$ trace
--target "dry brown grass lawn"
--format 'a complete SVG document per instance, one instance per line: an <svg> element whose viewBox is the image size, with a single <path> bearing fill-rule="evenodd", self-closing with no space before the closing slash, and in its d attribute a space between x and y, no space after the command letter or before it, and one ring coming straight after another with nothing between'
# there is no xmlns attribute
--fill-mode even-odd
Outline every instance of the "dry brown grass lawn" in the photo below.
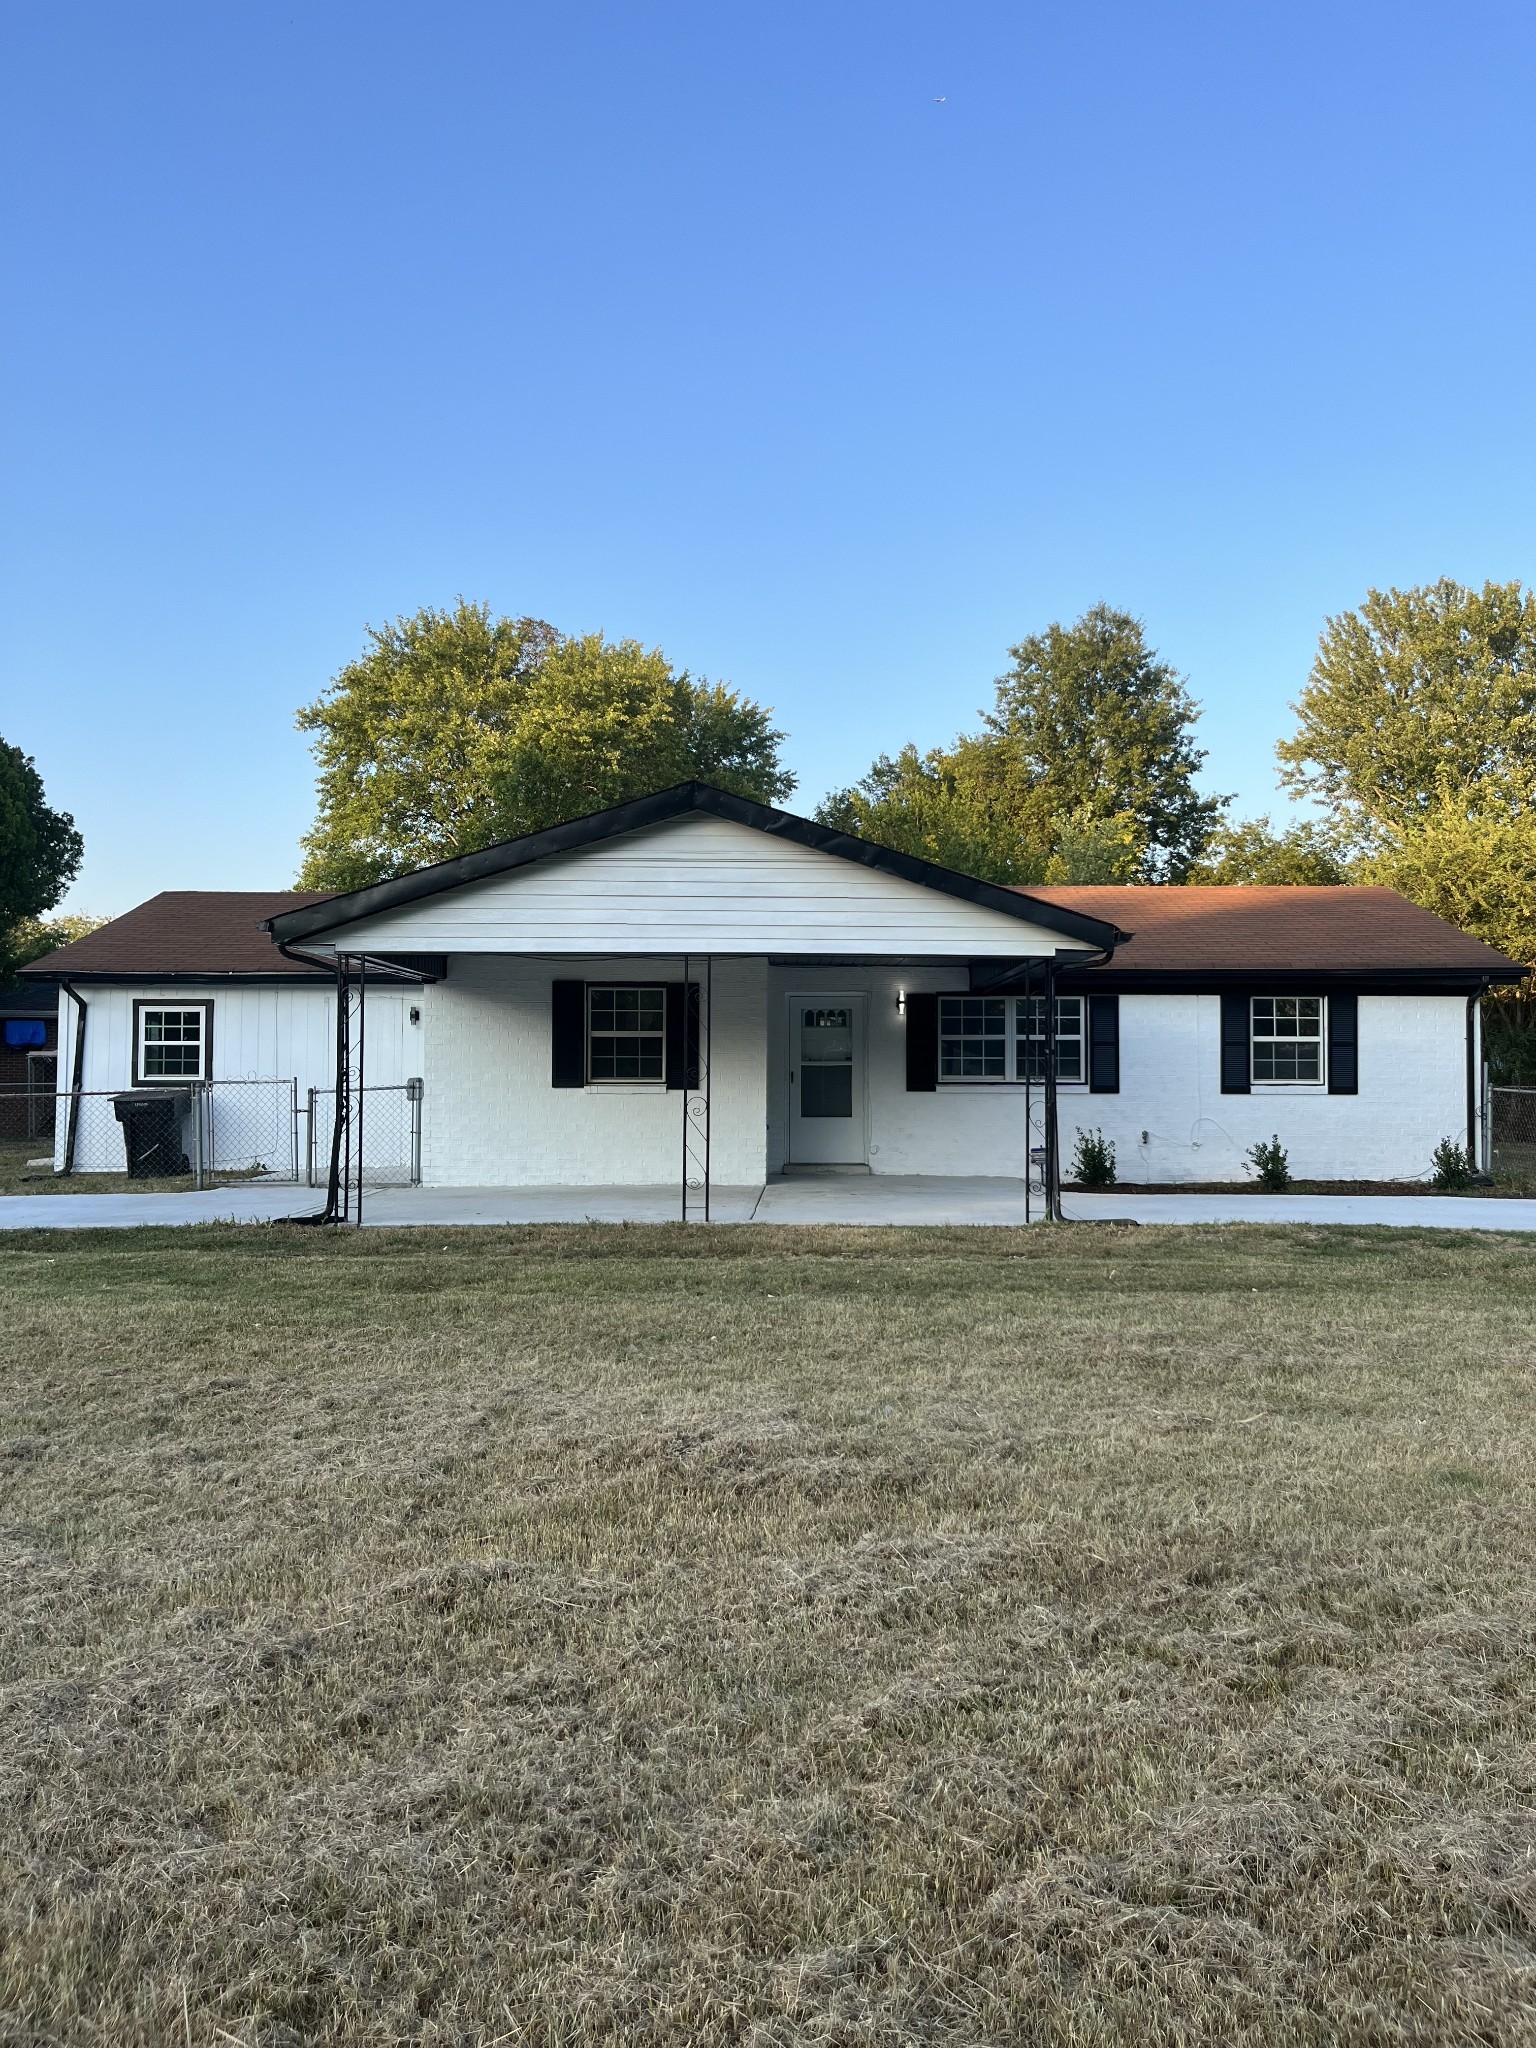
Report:
<svg viewBox="0 0 1536 2048"><path fill-rule="evenodd" d="M1536 1252L1520 1239L1305 1230L817 1232L579 1229L323 1236L293 1229L3 1238L5 1635L0 1737L0 2040L99 2044L713 2044L1521 2043L1536 2040L1536 1428L1532 1369Z"/></svg>

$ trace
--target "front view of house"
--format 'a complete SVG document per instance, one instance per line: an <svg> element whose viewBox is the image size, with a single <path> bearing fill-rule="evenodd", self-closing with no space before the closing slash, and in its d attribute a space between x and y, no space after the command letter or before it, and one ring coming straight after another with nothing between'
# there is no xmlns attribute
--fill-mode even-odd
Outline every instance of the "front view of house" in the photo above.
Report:
<svg viewBox="0 0 1536 2048"><path fill-rule="evenodd" d="M691 785L332 899L240 899L237 934L215 896L162 898L32 967L61 985L59 1090L135 1088L182 1078L293 1076L293 1101L328 1106L336 1078L337 963L367 1023L342 1051L349 1087L414 1086L420 1098L419 1179L440 1187L754 1185L783 1172L1020 1178L1049 1155L1052 1119L1067 1170L1080 1130L1113 1142L1121 1182L1170 1185L1243 1178L1249 1148L1279 1134L1297 1177L1346 1180L1423 1178L1447 1136L1481 1156L1478 996L1521 968L1387 890L1370 888L1002 887L957 874L702 785ZM182 906L175 969L160 957L171 903Z"/></svg>

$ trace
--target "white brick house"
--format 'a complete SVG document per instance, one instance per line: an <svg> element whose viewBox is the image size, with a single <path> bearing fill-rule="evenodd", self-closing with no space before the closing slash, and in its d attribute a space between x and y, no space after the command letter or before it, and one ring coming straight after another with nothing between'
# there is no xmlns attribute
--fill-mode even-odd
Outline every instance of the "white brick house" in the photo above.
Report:
<svg viewBox="0 0 1536 2048"><path fill-rule="evenodd" d="M1278 1133L1299 1177L1354 1180L1423 1177L1440 1138L1478 1145L1478 995L1522 969L1385 889L1000 888L699 785L690 785L341 897L244 900L239 956L246 976L204 974L210 1051L252 1041L270 1009L268 1061L317 1087L334 1083L335 961L366 974L366 1081L422 1077L422 1180L436 1186L663 1186L706 1170L715 1185L751 1186L786 1170L1020 1178L1055 1130L1068 1161L1079 1129L1100 1129L1115 1145L1121 1182L1180 1183L1241 1178L1248 1148ZM87 994L90 1016L79 1071L106 1086L140 1083L146 996L187 999L197 970L153 981L157 956L132 949L144 908L32 967L62 985L60 1075L66 1071L71 992Z"/></svg>

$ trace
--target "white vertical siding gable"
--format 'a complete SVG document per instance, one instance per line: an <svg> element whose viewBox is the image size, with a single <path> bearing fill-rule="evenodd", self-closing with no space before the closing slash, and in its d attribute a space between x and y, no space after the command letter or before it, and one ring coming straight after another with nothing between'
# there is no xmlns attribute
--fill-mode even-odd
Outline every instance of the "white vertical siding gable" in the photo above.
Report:
<svg viewBox="0 0 1536 2048"><path fill-rule="evenodd" d="M727 820L694 814L466 885L313 937L308 945L339 943L385 952L584 954L628 953L781 955L1016 956L1048 954L1075 942L1021 918Z"/></svg>

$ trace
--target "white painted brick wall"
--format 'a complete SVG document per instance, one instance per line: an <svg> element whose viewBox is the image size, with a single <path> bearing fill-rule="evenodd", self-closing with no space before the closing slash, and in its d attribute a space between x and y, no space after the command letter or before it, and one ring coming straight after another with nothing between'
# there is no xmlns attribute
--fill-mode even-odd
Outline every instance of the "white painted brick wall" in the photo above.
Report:
<svg viewBox="0 0 1536 2048"><path fill-rule="evenodd" d="M1101 1127L1116 1144L1119 1178L1128 1181L1167 1182L1244 1179L1243 1157L1254 1144L1279 1135L1296 1178L1385 1179L1428 1175L1435 1146L1444 1136L1466 1142L1465 1001L1458 997L1359 997L1359 1094L1330 1097L1324 1090L1298 1087L1257 1088L1248 1097L1220 1093L1220 1000L1218 996L1121 996L1121 1094L1061 1103L1064 1159L1069 1159L1077 1125Z"/></svg>
<svg viewBox="0 0 1536 2048"><path fill-rule="evenodd" d="M1220 1091L1220 997L1215 995L1121 996L1121 1092L1095 1096L1084 1087L1062 1087L1058 1104L1064 1167L1070 1160L1078 1128L1099 1128L1115 1143L1121 1180L1169 1183L1244 1178L1243 1157L1253 1144L1279 1134L1297 1178L1401 1178L1428 1174L1435 1144L1446 1135L1465 1143L1465 1001L1459 997L1360 997L1359 1095L1347 1098L1312 1089L1278 1088L1230 1097ZM787 997L790 989L869 991L870 1166L874 1173L1019 1175L1025 1150L1023 1090L1013 1086L942 1085L931 1094L905 1093L905 1024L896 1007L899 989L956 990L965 982L953 969L772 969L771 974L770 1158L775 1170L785 1159L788 1102Z"/></svg>
<svg viewBox="0 0 1536 2048"><path fill-rule="evenodd" d="M544 960L455 954L446 981L425 992L426 1082L423 1115L423 1180L429 1185L667 1185L681 1180L683 1096L660 1089L554 1089L551 1084L551 983L556 978L648 981L681 979L682 961ZM766 966L760 959L716 961L713 978L712 1178L719 1184L756 1185L764 1178L767 1055L764 1030Z"/></svg>
<svg viewBox="0 0 1536 2048"><path fill-rule="evenodd" d="M1100 1128L1115 1143L1121 1180L1169 1183L1244 1178L1243 1154L1277 1132L1298 1178L1396 1178L1426 1174L1440 1137L1465 1138L1465 1004L1457 997L1360 997L1360 1094L1350 1098L1290 1087L1227 1097L1220 1092L1220 998L1155 994L1121 997L1121 1093L1109 1096L1063 1087L1059 1111L1065 1164L1079 1128ZM453 956L448 981L424 992L424 1178L432 1185L663 1185L680 1176L681 1099L664 1091L556 1090L550 1086L550 984L554 978L676 980L681 962L545 961L489 956ZM785 1160L788 1110L788 998L791 991L864 991L868 996L867 1081L871 1170L883 1174L1019 1176L1026 1151L1023 1090L979 1084L908 1094L905 1085L906 1022L897 1007L898 992L962 987L963 969L772 966L739 958L715 964L713 1175L719 1184L754 1184Z"/></svg>

